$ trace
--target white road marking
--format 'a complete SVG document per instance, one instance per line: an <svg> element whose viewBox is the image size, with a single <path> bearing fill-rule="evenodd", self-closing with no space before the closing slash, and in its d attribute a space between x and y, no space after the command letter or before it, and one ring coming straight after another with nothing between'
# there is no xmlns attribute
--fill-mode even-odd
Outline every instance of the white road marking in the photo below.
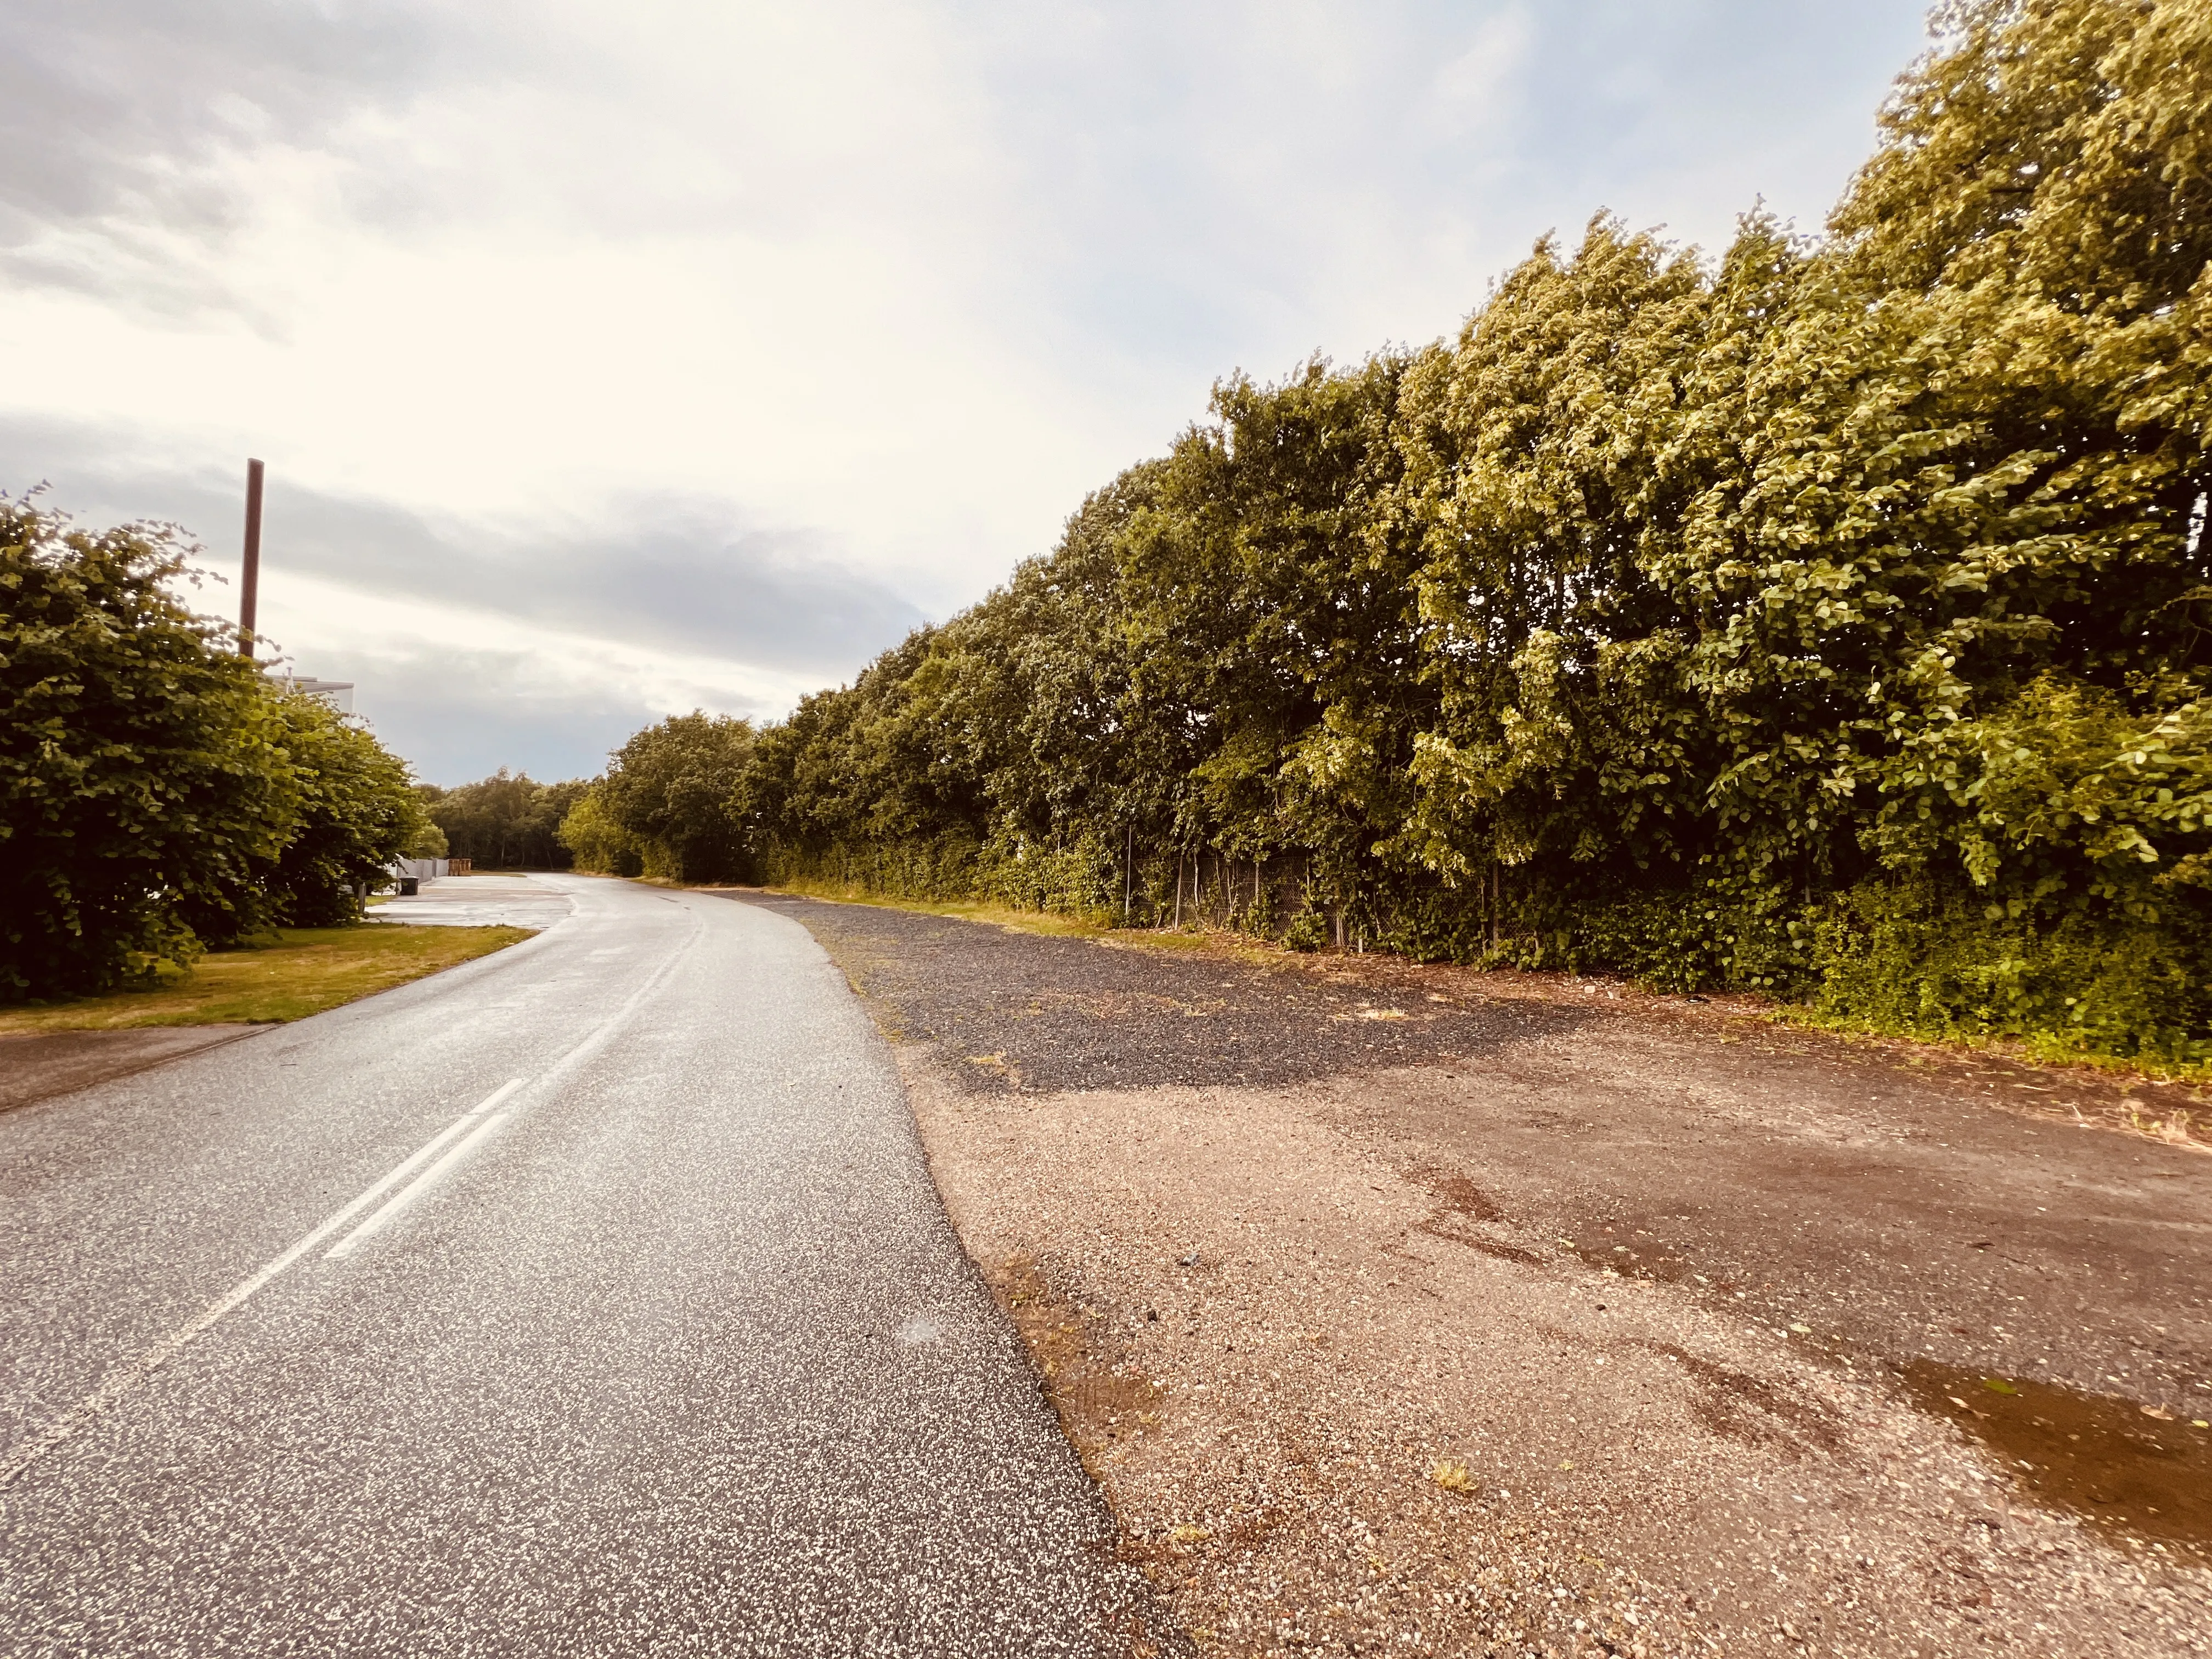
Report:
<svg viewBox="0 0 2212 1659"><path fill-rule="evenodd" d="M467 1139L385 1208L394 1212L460 1155L514 1114L491 1110L530 1080L515 1078L447 1127L325 1221L169 1335L112 1368L92 1393L53 1419L0 1462L0 1490L4 1490L41 1457L136 1389L190 1344L367 1209L394 1185L407 1179L466 1131ZM599 1054L629 1016L674 970L705 928L695 913L692 928L680 945L607 1018L536 1079L541 1091L572 1075Z"/></svg>
<svg viewBox="0 0 2212 1659"><path fill-rule="evenodd" d="M475 1128L325 1254L325 1260L343 1259L410 1205L513 1114L499 1111L484 1119Z"/></svg>
<svg viewBox="0 0 2212 1659"><path fill-rule="evenodd" d="M343 1260L431 1188L514 1113L501 1110L484 1119L459 1142L325 1254L325 1260ZM639 1006L668 977L704 927L696 921L691 933L652 976L635 988L617 1009L537 1079L538 1095L566 1079L597 1056ZM447 1134L491 1110L525 1082L516 1079L460 1120Z"/></svg>
<svg viewBox="0 0 2212 1659"><path fill-rule="evenodd" d="M395 1184L413 1175L486 1110L520 1087L526 1079L515 1079L447 1127L308 1233L201 1311L193 1320L112 1370L92 1393L18 1448L0 1467L0 1489L3 1489L39 1458L132 1390L213 1325L244 1303L329 1237L340 1231Z"/></svg>

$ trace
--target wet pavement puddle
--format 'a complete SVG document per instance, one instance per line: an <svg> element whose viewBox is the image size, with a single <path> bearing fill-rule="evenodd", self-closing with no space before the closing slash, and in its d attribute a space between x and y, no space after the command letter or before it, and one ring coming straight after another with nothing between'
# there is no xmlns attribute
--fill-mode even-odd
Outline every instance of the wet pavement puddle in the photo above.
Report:
<svg viewBox="0 0 2212 1659"><path fill-rule="evenodd" d="M1916 1405L1952 1422L1996 1455L2038 1502L2083 1517L2105 1530L2191 1547L2196 1553L2212 1545L2212 1433L2187 1416L2113 1397L2084 1395L2057 1386L1967 1372L1917 1359L1905 1367L1901 1376Z"/></svg>

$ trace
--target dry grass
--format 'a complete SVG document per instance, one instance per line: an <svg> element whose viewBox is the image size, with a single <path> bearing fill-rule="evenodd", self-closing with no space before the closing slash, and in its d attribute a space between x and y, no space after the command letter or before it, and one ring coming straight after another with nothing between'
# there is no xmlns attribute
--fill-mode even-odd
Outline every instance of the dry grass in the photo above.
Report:
<svg viewBox="0 0 2212 1659"><path fill-rule="evenodd" d="M1462 1462L1443 1459L1432 1463L1428 1477L1435 1485L1448 1492L1471 1495L1476 1491L1475 1483L1466 1464Z"/></svg>
<svg viewBox="0 0 2212 1659"><path fill-rule="evenodd" d="M1138 928L1116 926L1110 912L1072 913L1026 910L977 901L935 901L890 896L860 886L819 880L787 883L751 890L963 920L1042 936L1084 938L1112 946L1218 954L1246 962L1294 955L1285 947L1247 935L1190 925L1182 928Z"/></svg>
<svg viewBox="0 0 2212 1659"><path fill-rule="evenodd" d="M1114 928L1103 915L1022 910L979 901L938 901L890 896L862 887L828 881L813 880L787 883L759 890L769 893L811 898L965 920L1042 935L1103 939L1126 933Z"/></svg>
<svg viewBox="0 0 2212 1659"><path fill-rule="evenodd" d="M337 928L282 930L270 943L208 955L189 973L165 972L150 986L106 995L0 1011L0 1034L173 1025L284 1023L310 1016L506 947L532 936L530 930L501 927L475 928L414 927L371 923Z"/></svg>

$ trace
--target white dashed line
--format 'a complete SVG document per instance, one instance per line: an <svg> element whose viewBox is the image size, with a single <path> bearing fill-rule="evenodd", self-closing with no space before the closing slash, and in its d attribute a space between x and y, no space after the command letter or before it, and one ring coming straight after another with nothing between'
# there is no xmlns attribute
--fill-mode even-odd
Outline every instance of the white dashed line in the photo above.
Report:
<svg viewBox="0 0 2212 1659"><path fill-rule="evenodd" d="M521 1086L526 1079L510 1080L480 1105L443 1130L311 1231L211 1304L189 1322L110 1371L96 1389L21 1445L0 1467L0 1489L7 1486L33 1462L132 1390L217 1322L240 1305L328 1237L343 1229L398 1182L406 1180L489 1108Z"/></svg>
<svg viewBox="0 0 2212 1659"><path fill-rule="evenodd" d="M170 1334L111 1369L93 1392L53 1419L0 1462L0 1490L3 1490L40 1458L136 1389L183 1349L326 1240L337 1234L399 1182L416 1177L327 1254L340 1258L402 1211L514 1113L493 1110L531 1079L513 1079L444 1129L329 1218ZM536 1079L542 1085L553 1085L573 1075L599 1054L647 998L667 979L699 937L704 925L695 917L690 932L647 981L636 987L617 1008Z"/></svg>

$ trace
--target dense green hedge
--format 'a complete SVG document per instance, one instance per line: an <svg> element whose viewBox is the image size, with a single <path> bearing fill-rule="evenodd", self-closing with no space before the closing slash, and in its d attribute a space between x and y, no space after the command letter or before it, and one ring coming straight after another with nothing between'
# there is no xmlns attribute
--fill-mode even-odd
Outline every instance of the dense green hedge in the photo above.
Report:
<svg viewBox="0 0 2212 1659"><path fill-rule="evenodd" d="M1714 259L1595 219L1573 249L1543 242L1449 341L1338 369L1316 361L1273 386L1237 375L1216 388L1211 418L1085 501L1054 553L759 735L730 800L767 871L857 871L890 890L969 890L1155 922L1194 915L1316 945L1627 971L1661 985L1754 987L1890 1029L2032 1034L2050 1046L2180 1061L2211 1054L2212 577L2204 537L2212 338L2212 9L2203 0L1975 0L1941 14L1941 46L1899 81L1879 147L1817 239L1753 215Z"/></svg>

